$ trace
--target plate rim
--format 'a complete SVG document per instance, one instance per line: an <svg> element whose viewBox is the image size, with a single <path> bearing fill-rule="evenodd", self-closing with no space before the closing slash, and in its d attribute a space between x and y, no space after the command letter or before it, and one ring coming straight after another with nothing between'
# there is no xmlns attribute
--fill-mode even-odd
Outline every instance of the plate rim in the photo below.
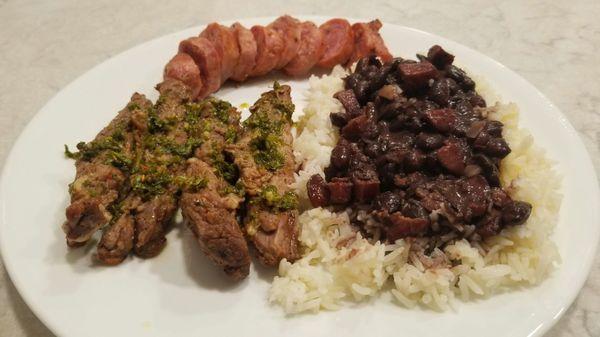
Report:
<svg viewBox="0 0 600 337"><path fill-rule="evenodd" d="M9 172L8 168L30 127L40 117L41 113L64 93L81 81L85 76L115 58L121 57L125 54L152 44L159 40L164 39L190 29L197 28L201 30L209 23L203 21L195 25L159 36L150 39L134 45L102 60L79 75L53 95L34 115L26 124L14 141L5 159L0 176L0 255L10 280L27 306L44 325L49 330L57 336L68 335L64 327L58 326L41 307L35 304L35 300L20 281L12 261L5 258L8 252L4 243L5 237L4 230L9 225L6 221L5 197L6 193L6 182ZM495 59L464 44L437 34L400 24L382 21L384 25L392 26L417 33L426 35L441 41L440 43L450 42L458 45L465 50L481 59L491 63L537 93L541 99L550 105L557 114L563 127L574 137L578 147L582 149L583 158L589 168L594 182L591 188L594 193L593 198L600 200L600 188L595 167L588 149L582 139L580 134L570 122L565 114L543 93L535 86L519 74ZM600 240L600 230L596 230L590 254L585 256L583 263L585 274L566 295L559 306L552 313L550 319L543 319L536 329L530 332L528 337L541 336L552 328L559 320L573 303L589 277L594 260L597 253ZM222 21L223 24L230 24L237 21L257 21L266 22L277 18L277 16L255 16L250 17L241 17ZM306 20L324 21L337 16L310 15L298 14L294 16ZM371 20L358 17L345 17L348 21L357 22L369 21ZM593 220L599 222L598 218Z"/></svg>

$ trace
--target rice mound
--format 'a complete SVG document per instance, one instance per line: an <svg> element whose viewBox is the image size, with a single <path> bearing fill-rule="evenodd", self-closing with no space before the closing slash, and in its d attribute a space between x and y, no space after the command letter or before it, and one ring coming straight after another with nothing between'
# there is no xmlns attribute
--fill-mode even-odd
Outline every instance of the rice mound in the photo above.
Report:
<svg viewBox="0 0 600 337"><path fill-rule="evenodd" d="M332 95L343 88L344 69L338 66L327 76L310 78L310 87L306 95L307 105L297 125L294 152L297 164L302 168L296 175L292 186L300 197L301 211L299 222L301 232L299 239L303 249L303 258L293 263L283 260L270 289L269 301L281 305L287 314L309 311L316 312L321 309L336 310L346 303L362 301L377 296L383 291L390 291L397 303L410 308L419 305L442 311L451 308L456 298L463 300L485 297L515 286L540 284L560 260L557 248L551 238L558 216L561 199L561 179L543 150L535 145L531 134L518 127L519 110L515 104L496 104L487 110L490 118L505 123L504 136L513 151L501 162L500 175L502 186L507 186L512 197L529 202L533 207L531 215L526 224L505 229L498 235L473 244L463 239L446 246L443 251L436 249L428 258L411 249L411 242L401 239L392 244L385 245L378 241L371 242L351 230L347 213L335 213L323 208L311 208L306 191L306 183L312 174L321 174L329 164L331 150L336 145L339 135L329 120L329 113L344 109ZM427 263L438 256L451 260L453 267L435 267L435 263ZM490 103L494 97L478 84L478 90Z"/></svg>

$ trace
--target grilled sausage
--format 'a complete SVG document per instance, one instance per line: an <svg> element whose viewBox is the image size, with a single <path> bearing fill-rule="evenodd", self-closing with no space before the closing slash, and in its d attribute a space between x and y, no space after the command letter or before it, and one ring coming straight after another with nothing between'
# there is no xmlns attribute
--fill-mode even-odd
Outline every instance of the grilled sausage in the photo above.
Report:
<svg viewBox="0 0 600 337"><path fill-rule="evenodd" d="M232 30L228 27L223 26L217 23L210 23L199 36L203 37L212 42L217 52L221 58L222 63L221 74L221 83L223 83L232 75L236 65L237 65L240 54L237 40Z"/></svg>
<svg viewBox="0 0 600 337"><path fill-rule="evenodd" d="M273 22L268 27L278 32L282 38L284 47L278 63L274 69L279 69L285 67L296 55L300 46L301 34L300 24L298 20L288 15L285 15L280 17Z"/></svg>
<svg viewBox="0 0 600 337"><path fill-rule="evenodd" d="M351 26L347 20L338 18L336 19L332 19L326 22L319 27L323 37L324 52L318 63L319 67L331 68L338 64L345 64L352 54L354 47L354 33Z"/></svg>
<svg viewBox="0 0 600 337"><path fill-rule="evenodd" d="M323 51L322 36L321 32L315 24L309 21L307 21L300 24L301 34L301 39L297 54L295 56L282 70L287 74L293 76L297 76L307 74L314 65L318 62L322 55Z"/></svg>
<svg viewBox="0 0 600 337"><path fill-rule="evenodd" d="M203 89L203 85L199 68L198 67L190 55L183 53L178 53L169 61L165 67L163 75L164 79L176 79L181 81L191 88L193 98L197 97Z"/></svg>
<svg viewBox="0 0 600 337"><path fill-rule="evenodd" d="M192 37L181 42L179 46L179 51L190 55L198 66L200 70L201 75L204 86L198 95L198 99L204 98L212 93L217 91L220 87L221 81L221 59L212 42L205 38L199 37Z"/></svg>
<svg viewBox="0 0 600 337"><path fill-rule="evenodd" d="M257 44L251 31L239 23L234 23L231 27L236 38L239 50L239 57L238 62L234 69L230 79L241 82L245 80L253 69L255 65L257 53Z"/></svg>
<svg viewBox="0 0 600 337"><path fill-rule="evenodd" d="M253 76L261 76L266 74L272 70L277 66L284 48L282 39L280 35L276 30L266 27L256 25L251 28L251 31L257 43L257 54L255 66L250 75Z"/></svg>

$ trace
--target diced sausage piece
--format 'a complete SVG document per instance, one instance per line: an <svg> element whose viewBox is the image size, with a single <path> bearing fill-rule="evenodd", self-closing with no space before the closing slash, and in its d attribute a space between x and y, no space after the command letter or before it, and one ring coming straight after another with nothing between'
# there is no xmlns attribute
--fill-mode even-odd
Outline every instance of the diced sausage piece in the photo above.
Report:
<svg viewBox="0 0 600 337"><path fill-rule="evenodd" d="M359 103L353 90L349 89L338 92L334 94L334 98L341 102L345 109L348 114L352 117L359 115L361 111L361 108Z"/></svg>
<svg viewBox="0 0 600 337"><path fill-rule="evenodd" d="M399 66L399 70L400 76L402 80L408 89L417 89L426 86L429 80L437 77L439 73L437 69L429 62L422 62L418 63L401 63Z"/></svg>
<svg viewBox="0 0 600 337"><path fill-rule="evenodd" d="M427 55L427 59L434 65L439 69L442 70L446 68L446 66L451 65L454 59L454 55L447 53L442 47L438 45L433 45L429 50Z"/></svg>
<svg viewBox="0 0 600 337"><path fill-rule="evenodd" d="M194 37L181 41L179 47L179 51L190 55L199 68L204 86L198 96L199 100L215 92L219 89L221 82L221 60L213 44L208 39L200 37Z"/></svg>
<svg viewBox="0 0 600 337"><path fill-rule="evenodd" d="M299 76L307 74L316 64L322 56L324 49L321 32L315 24L309 21L305 21L300 24L301 36L300 44L296 55L286 65L282 70L287 74L293 76Z"/></svg>
<svg viewBox="0 0 600 337"><path fill-rule="evenodd" d="M353 190L356 201L361 202L365 202L370 201L378 195L380 183L379 179L376 176L372 179L366 180L353 178Z"/></svg>
<svg viewBox="0 0 600 337"><path fill-rule="evenodd" d="M307 193L310 201L313 207L323 207L329 204L330 193L327 184L321 175L317 174L311 176L307 183Z"/></svg>
<svg viewBox="0 0 600 337"><path fill-rule="evenodd" d="M351 200L352 196L352 191L353 185L348 178L339 178L335 177L327 184L330 194L330 202L333 204L346 204Z"/></svg>
<svg viewBox="0 0 600 337"><path fill-rule="evenodd" d="M301 33L300 22L296 19L288 15L285 15L278 18L268 26L278 32L282 38L283 42L283 49L278 63L274 69L280 69L284 67L297 55L301 39Z"/></svg>
<svg viewBox="0 0 600 337"><path fill-rule="evenodd" d="M456 175L461 175L464 171L466 164L466 149L457 142L450 142L437 150L437 158L440 163L444 167L450 172Z"/></svg>
<svg viewBox="0 0 600 337"><path fill-rule="evenodd" d="M265 75L276 67L281 57L284 46L283 41L279 33L272 28L256 25L251 28L251 31L257 44L257 53L255 66L250 75L255 77Z"/></svg>
<svg viewBox="0 0 600 337"><path fill-rule="evenodd" d="M181 81L191 88L192 92L192 97L195 98L199 95L203 88L203 85L199 68L190 55L183 53L178 53L169 61L165 67L163 75L164 79L176 79Z"/></svg>
<svg viewBox="0 0 600 337"><path fill-rule="evenodd" d="M240 82L245 80L253 69L255 65L257 53L257 44L251 31L239 23L233 23L232 28L237 41L239 50L239 57L237 65L236 65L230 78L233 80Z"/></svg>
<svg viewBox="0 0 600 337"><path fill-rule="evenodd" d="M326 22L319 27L323 37L324 52L317 65L324 68L332 68L336 65L346 63L352 54L354 47L354 33L352 28L348 21L344 19L336 18L338 19L332 19Z"/></svg>
<svg viewBox="0 0 600 337"><path fill-rule="evenodd" d="M514 201L512 202L508 202L502 209L502 221L505 225L510 226L515 226L523 224L529 217L532 209L532 205L526 202L518 201Z"/></svg>
<svg viewBox="0 0 600 337"><path fill-rule="evenodd" d="M233 73L234 69L237 65L240 54L237 40L232 30L228 27L223 26L217 23L211 23L201 32L200 36L205 38L212 42L217 52L221 58L222 65L221 70L221 83L224 83Z"/></svg>
<svg viewBox="0 0 600 337"><path fill-rule="evenodd" d="M366 128L368 124L368 117L365 115L361 115L354 118L349 121L342 129L342 135L346 138L351 140L356 139L361 135Z"/></svg>
<svg viewBox="0 0 600 337"><path fill-rule="evenodd" d="M388 225L386 228L386 236L389 242L393 242L404 237L417 235L427 230L429 224L429 220L425 218L412 218L404 216L399 212L390 214L387 218Z"/></svg>
<svg viewBox="0 0 600 337"><path fill-rule="evenodd" d="M439 109L429 110L425 112L425 116L428 122L438 131L443 133L447 133L452 131L456 125L457 119L456 112L452 109L447 108L445 109Z"/></svg>
<svg viewBox="0 0 600 337"><path fill-rule="evenodd" d="M389 52L382 38L379 33L379 29L383 26L379 20L374 20L367 23L356 23L352 25L355 43L353 52L347 64L350 65L362 58L373 55L377 56L385 63L391 61L393 57Z"/></svg>
<svg viewBox="0 0 600 337"><path fill-rule="evenodd" d="M333 149L331 153L331 161L330 159L332 165L339 169L343 169L347 168L350 160L350 150L347 145L342 143L338 143Z"/></svg>

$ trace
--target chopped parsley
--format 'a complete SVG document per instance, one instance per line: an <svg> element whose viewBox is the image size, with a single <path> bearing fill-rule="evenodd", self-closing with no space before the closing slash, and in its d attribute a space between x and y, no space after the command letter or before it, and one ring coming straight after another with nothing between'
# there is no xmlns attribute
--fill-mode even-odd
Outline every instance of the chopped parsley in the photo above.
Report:
<svg viewBox="0 0 600 337"><path fill-rule="evenodd" d="M261 190L259 194L259 201L272 208L283 211L285 210L296 209L298 206L298 197L295 192L289 191L285 192L283 195L279 194L276 186L272 185L268 185Z"/></svg>

